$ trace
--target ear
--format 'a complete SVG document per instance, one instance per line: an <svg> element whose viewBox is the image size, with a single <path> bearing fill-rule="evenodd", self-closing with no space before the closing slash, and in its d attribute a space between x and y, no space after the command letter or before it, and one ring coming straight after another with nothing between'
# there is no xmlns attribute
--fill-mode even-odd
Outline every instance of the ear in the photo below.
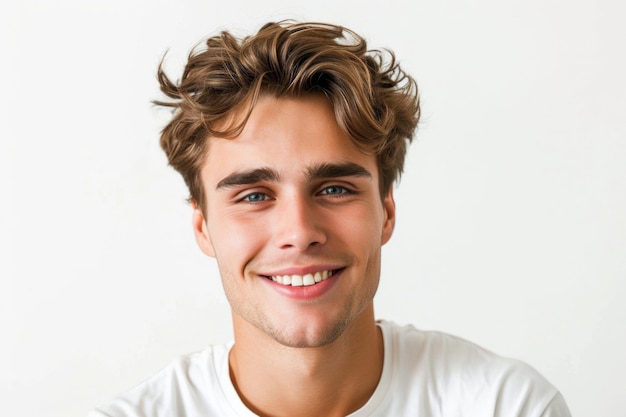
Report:
<svg viewBox="0 0 626 417"><path fill-rule="evenodd" d="M390 187L388 192L383 201L384 219L383 227L382 228L381 241L383 245L388 242L392 235L395 225L395 202L393 196L393 189L394 188Z"/></svg>
<svg viewBox="0 0 626 417"><path fill-rule="evenodd" d="M196 203L192 201L193 212L192 217L192 223L196 241L198 245L204 254L211 257L215 257L215 252L209 235L205 217L202 211Z"/></svg>

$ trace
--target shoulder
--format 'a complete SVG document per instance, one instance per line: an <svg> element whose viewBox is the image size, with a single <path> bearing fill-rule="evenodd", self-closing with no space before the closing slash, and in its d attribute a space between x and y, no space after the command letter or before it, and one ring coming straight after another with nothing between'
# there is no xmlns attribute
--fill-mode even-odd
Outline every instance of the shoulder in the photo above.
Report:
<svg viewBox="0 0 626 417"><path fill-rule="evenodd" d="M154 375L107 403L94 410L90 416L125 417L152 417L184 414L190 409L205 409L210 402L218 400L210 393L219 392L219 364L227 360L228 349L226 345L208 347L201 351L178 357Z"/></svg>
<svg viewBox="0 0 626 417"><path fill-rule="evenodd" d="M437 402L437 406L448 410L450 415L455 408L480 410L491 409L496 416L518 415L529 416L539 416L555 403L555 398L562 398L555 387L530 365L518 360L500 356L476 344L459 337L442 332L418 330L412 325L402 326L387 322L380 322L381 327L390 341L395 376L417 395Z"/></svg>
<svg viewBox="0 0 626 417"><path fill-rule="evenodd" d="M449 375L461 376L465 374L473 374L492 378L509 376L513 374L523 374L529 378L544 381L537 371L527 364L518 360L501 356L470 341L444 332L419 330L411 325L400 326L393 323L383 322L392 338L392 348L398 360L408 363L413 363L417 365L426 364L435 372L440 372Z"/></svg>

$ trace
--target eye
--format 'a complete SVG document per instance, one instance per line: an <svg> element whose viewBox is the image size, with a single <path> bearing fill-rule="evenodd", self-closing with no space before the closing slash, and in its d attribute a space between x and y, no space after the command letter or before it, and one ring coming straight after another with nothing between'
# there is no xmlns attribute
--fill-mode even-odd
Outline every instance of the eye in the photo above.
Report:
<svg viewBox="0 0 626 417"><path fill-rule="evenodd" d="M338 195L348 194L350 191L346 188L342 186L334 185L323 188L320 194L325 195L337 196Z"/></svg>
<svg viewBox="0 0 626 417"><path fill-rule="evenodd" d="M242 198L241 201L254 203L266 201L268 198L267 194L266 194L259 192L255 192L247 195Z"/></svg>

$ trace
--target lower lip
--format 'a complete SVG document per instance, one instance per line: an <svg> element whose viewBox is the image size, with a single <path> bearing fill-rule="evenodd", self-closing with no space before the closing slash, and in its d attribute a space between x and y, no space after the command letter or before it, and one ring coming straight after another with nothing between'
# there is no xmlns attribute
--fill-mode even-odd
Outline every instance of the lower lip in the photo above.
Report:
<svg viewBox="0 0 626 417"><path fill-rule="evenodd" d="M313 285L307 286L293 286L283 285L267 278L263 278L274 290L287 297L298 300L311 300L320 297L332 288L343 271L344 269L337 271L330 277Z"/></svg>

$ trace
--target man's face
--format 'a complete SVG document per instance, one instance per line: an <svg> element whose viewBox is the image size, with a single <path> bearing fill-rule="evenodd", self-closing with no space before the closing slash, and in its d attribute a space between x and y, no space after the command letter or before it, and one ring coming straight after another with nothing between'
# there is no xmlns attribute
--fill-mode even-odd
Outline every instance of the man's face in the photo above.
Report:
<svg viewBox="0 0 626 417"><path fill-rule="evenodd" d="M374 157L359 150L337 124L330 103L323 97L312 96L294 99L264 97L258 101L242 133L234 139L210 138L208 156L201 172L206 194L206 217L197 206L194 210L194 228L199 245L206 254L217 259L225 291L233 312L235 331L259 330L283 345L295 347L323 346L335 340L346 328L372 309L372 302L379 280L381 247L391 236L394 224L394 204L391 191L382 199L380 195L377 164Z"/></svg>

